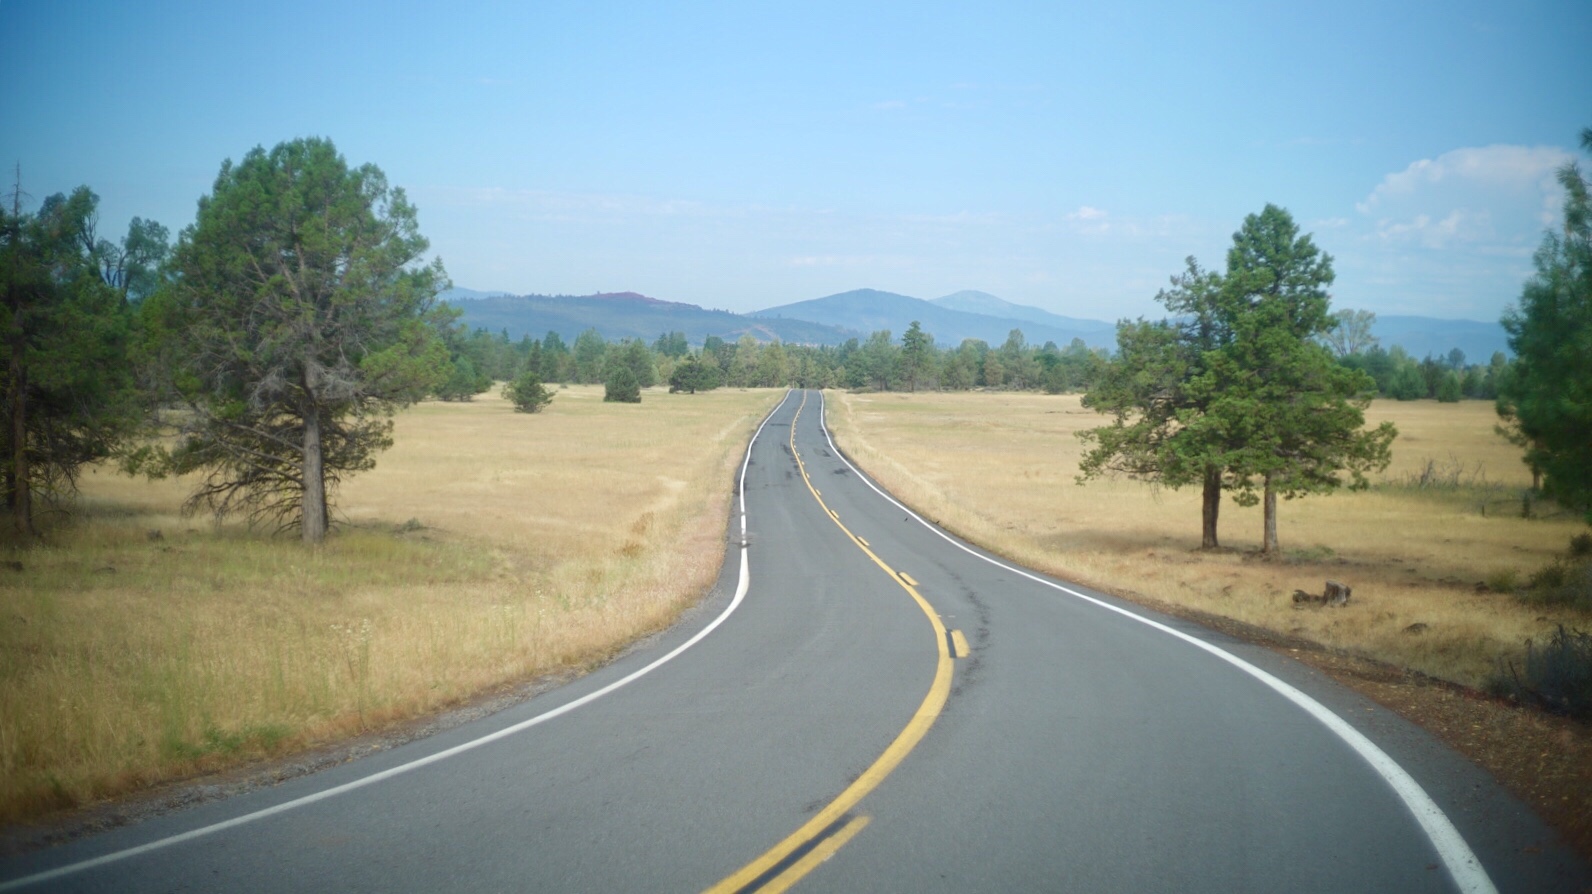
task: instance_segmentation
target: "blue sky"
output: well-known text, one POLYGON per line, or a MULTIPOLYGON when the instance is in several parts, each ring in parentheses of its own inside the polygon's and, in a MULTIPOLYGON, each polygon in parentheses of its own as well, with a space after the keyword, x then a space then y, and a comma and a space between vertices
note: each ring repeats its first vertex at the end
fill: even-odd
POLYGON ((1452 318, 1497 319, 1531 271, 1531 255, 1559 206, 1553 170, 1579 155, 1578 134, 1592 119, 1592 2, 1341 2, 1329 4, 988 3, 603 3, 404 4, 0 2, 0 162, 21 167, 22 188, 36 199, 86 183, 101 196, 101 235, 118 236, 135 214, 182 229, 225 160, 296 136, 329 136, 351 163, 374 162, 419 205, 421 227, 457 285, 484 290, 575 294, 628 290, 742 312, 867 286, 927 298, 973 288, 1064 314, 1107 319, 1160 312, 1152 298, 1189 254, 1218 269, 1241 219, 1271 202, 1284 206, 1335 260, 1334 306, 1452 318))

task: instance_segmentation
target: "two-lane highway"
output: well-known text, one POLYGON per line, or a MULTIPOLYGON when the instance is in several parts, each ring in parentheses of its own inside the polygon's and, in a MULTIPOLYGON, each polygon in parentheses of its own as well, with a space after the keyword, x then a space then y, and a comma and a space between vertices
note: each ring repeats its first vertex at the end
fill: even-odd
POLYGON ((1282 657, 1005 565, 953 541, 882 494, 840 455, 824 432, 820 394, 794 392, 765 421, 747 455, 724 574, 711 598, 679 626, 588 677, 500 714, 339 768, 0 863, 1 887, 84 891, 521 890, 553 891, 803 890, 1332 891, 1576 890, 1592 887, 1592 873, 1487 777, 1419 731, 1282 657))

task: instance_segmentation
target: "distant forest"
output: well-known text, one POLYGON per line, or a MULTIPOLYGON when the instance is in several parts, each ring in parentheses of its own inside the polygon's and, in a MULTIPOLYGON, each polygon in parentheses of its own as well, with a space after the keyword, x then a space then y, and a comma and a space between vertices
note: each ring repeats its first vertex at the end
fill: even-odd
MULTIPOLYGON (((616 364, 627 365, 643 388, 673 382, 682 365, 688 365, 692 391, 716 387, 799 387, 862 389, 888 391, 999 389, 1060 393, 1088 391, 1104 368, 1110 354, 1076 339, 1064 346, 1031 343, 1015 328, 1000 346, 969 338, 953 347, 937 344, 915 324, 900 337, 886 329, 833 346, 763 343, 746 334, 734 342, 710 335, 698 349, 680 332, 663 333, 650 343, 639 339, 606 340, 595 328, 585 330, 570 344, 555 332, 513 341, 505 329, 495 333, 456 326, 447 336, 454 373, 437 394, 445 400, 466 400, 487 390, 494 380, 508 380, 529 369, 547 383, 603 383, 616 364)), ((1501 351, 1482 363, 1473 363, 1457 348, 1442 357, 1414 358, 1397 345, 1387 350, 1368 339, 1336 346, 1340 364, 1369 373, 1380 396, 1402 400, 1430 398, 1446 401, 1496 398, 1498 381, 1508 364, 1501 351)))

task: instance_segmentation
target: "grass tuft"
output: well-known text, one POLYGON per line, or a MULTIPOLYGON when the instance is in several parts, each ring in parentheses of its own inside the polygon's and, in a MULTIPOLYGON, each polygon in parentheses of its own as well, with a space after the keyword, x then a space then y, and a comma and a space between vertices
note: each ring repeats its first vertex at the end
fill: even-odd
POLYGON ((1522 669, 1517 669, 1513 660, 1500 662, 1500 670, 1488 687, 1493 693, 1536 704, 1550 711, 1583 720, 1592 719, 1592 634, 1559 625, 1541 647, 1527 640, 1522 669))

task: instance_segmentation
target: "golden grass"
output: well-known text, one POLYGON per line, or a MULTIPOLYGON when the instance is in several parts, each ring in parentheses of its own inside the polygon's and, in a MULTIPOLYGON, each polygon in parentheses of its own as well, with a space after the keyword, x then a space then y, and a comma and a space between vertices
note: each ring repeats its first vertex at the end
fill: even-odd
POLYGON ((398 416, 394 446, 374 470, 350 480, 335 501, 345 523, 320 550, 305 549, 293 536, 274 537, 176 514, 187 488, 180 482, 144 482, 101 470, 85 476, 77 520, 52 534, 47 545, 7 556, 23 570, 0 567, 0 820, 12 821, 181 775, 318 743, 425 713, 508 683, 603 660, 630 641, 668 625, 711 586, 720 567, 735 472, 749 434, 781 392, 721 390, 693 396, 649 390, 640 406, 603 403, 600 387, 570 387, 541 414, 518 414, 495 393, 468 403, 424 403, 398 416))
POLYGON ((871 474, 917 509, 964 537, 1034 567, 1102 589, 1218 615, 1408 667, 1439 678, 1479 687, 1529 637, 1541 637, 1558 622, 1587 623, 1564 609, 1522 605, 1508 594, 1478 591, 1478 584, 1513 572, 1520 580, 1550 561, 1584 525, 1571 515, 1523 520, 1520 496, 1530 481, 1517 450, 1493 432, 1494 412, 1489 403, 1378 402, 1368 411, 1369 422, 1391 419, 1400 428, 1392 465, 1371 490, 1281 502, 1279 516, 1281 560, 1260 560, 1261 510, 1222 503, 1220 533, 1225 552, 1200 552, 1200 497, 1197 490, 1171 491, 1124 479, 1075 483, 1081 446, 1074 432, 1104 424, 1106 418, 1082 407, 1079 397, 1012 393, 830 394, 829 422, 839 444, 871 474), (1328 578, 1353 586, 1352 604, 1344 609, 1296 608, 1290 597, 1296 588, 1319 594, 1328 578), (1429 460, 1442 486, 1418 488, 1406 484, 1427 468, 1429 460))

